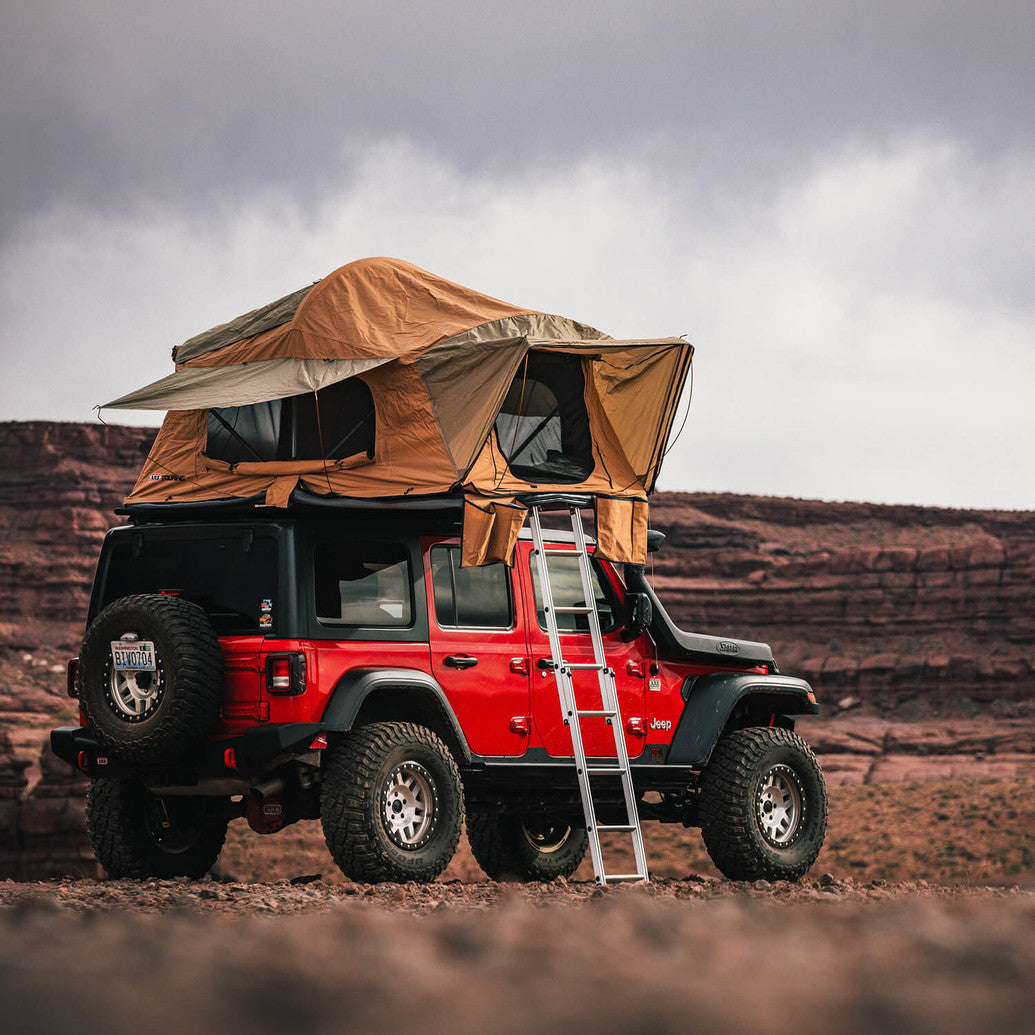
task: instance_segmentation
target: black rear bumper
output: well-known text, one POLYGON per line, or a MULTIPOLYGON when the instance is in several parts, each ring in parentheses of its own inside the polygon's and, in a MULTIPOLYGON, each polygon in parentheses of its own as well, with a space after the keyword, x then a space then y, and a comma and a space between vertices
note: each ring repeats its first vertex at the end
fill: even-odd
POLYGON ((114 760, 85 727, 61 727, 50 731, 51 750, 56 756, 92 778, 147 775, 150 781, 169 785, 192 784, 203 778, 245 778, 265 772, 276 762, 304 753, 324 729, 321 723, 288 723, 253 728, 244 734, 209 741, 200 748, 196 756, 178 765, 125 763, 114 760))

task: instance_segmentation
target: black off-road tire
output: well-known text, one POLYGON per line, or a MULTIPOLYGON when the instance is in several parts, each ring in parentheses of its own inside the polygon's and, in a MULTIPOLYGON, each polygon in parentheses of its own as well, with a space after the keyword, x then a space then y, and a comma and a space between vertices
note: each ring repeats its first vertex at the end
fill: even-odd
POLYGON ((814 753, 800 737, 788 730, 772 727, 739 729, 720 738, 701 777, 699 803, 702 834, 710 857, 723 875, 732 880, 799 880, 815 862, 824 841, 827 818, 827 797, 824 779, 814 753))
POLYGON ((218 803, 197 798, 177 797, 159 798, 150 794, 142 784, 132 779, 96 779, 89 786, 86 803, 87 830, 97 859, 112 878, 151 879, 171 879, 179 877, 200 878, 215 864, 225 840, 229 820, 213 811, 218 803))
POLYGON ((124 762, 182 762, 202 745, 216 725, 223 696, 223 656, 216 634, 201 608, 178 597, 153 594, 122 597, 107 606, 96 617, 83 640, 76 672, 76 686, 86 725, 112 758, 124 762), (158 671, 150 688, 151 696, 139 715, 130 714, 118 704, 120 698, 112 668, 111 642, 133 633, 140 641, 154 641, 158 671))
POLYGON ((335 739, 324 753, 324 769, 321 796, 321 818, 327 846, 337 866, 352 880, 373 883, 434 881, 455 854, 463 822, 463 793, 459 772, 449 749, 430 729, 408 722, 379 722, 363 726, 335 739), (397 825, 412 820, 410 827, 397 825))
POLYGON ((471 809, 467 818, 467 835, 474 857, 487 876, 494 880, 535 881, 548 882, 560 877, 569 877, 579 868, 588 847, 588 834, 583 826, 550 821, 537 817, 502 815, 498 812, 471 809))

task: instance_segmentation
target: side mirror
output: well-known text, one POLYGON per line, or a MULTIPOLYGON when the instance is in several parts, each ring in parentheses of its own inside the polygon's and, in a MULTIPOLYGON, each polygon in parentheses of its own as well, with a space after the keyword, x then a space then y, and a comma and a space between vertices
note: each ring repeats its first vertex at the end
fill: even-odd
POLYGON ((635 639, 641 632, 652 624, 653 616, 653 610, 651 598, 645 593, 634 592, 626 594, 622 638, 628 640, 635 639))

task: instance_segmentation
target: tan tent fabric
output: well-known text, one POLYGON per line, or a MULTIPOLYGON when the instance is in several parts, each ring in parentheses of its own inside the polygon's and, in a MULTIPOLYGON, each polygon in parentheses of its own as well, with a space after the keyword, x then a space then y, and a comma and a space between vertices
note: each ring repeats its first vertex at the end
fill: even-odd
POLYGON ((339 360, 286 358, 239 364, 229 367, 183 368, 164 378, 106 404, 101 408, 170 410, 202 409, 249 405, 317 390, 367 371, 389 360, 383 359, 349 359, 339 360))
POLYGON ((421 352, 434 343, 493 320, 532 312, 462 287, 401 260, 380 258, 352 262, 329 274, 307 293, 289 322, 251 338, 195 356, 193 350, 174 351, 175 361, 196 366, 222 366, 282 357, 307 358, 397 358, 421 352))
POLYGON ((646 500, 618 499, 598 495, 594 500, 598 554, 617 563, 645 563, 647 549, 648 507, 646 500))
POLYGON ((206 456, 201 457, 205 469, 240 475, 271 475, 277 477, 289 475, 328 475, 335 472, 355 469, 373 463, 372 459, 364 452, 339 460, 289 461, 256 462, 252 461, 231 463, 212 459, 206 456))
POLYGON ((299 484, 299 476, 287 475, 276 479, 266 491, 265 502, 267 506, 284 509, 288 507, 291 494, 299 484))
MULTIPOLYGON (((127 504, 264 497, 269 506, 287 506, 297 485, 312 493, 372 500, 463 493, 469 501, 465 509, 464 563, 510 556, 524 514, 521 498, 535 492, 581 492, 609 498, 598 515, 610 555, 645 559, 645 500, 655 484, 693 349, 680 338, 615 340, 584 323, 508 304, 454 284, 400 260, 377 258, 349 263, 316 284, 193 338, 175 351, 178 371, 109 405, 130 408, 168 408, 169 412, 127 504), (319 408, 335 398, 362 398, 329 387, 355 377, 368 387, 374 408, 373 454, 336 461, 301 454, 288 461, 226 463, 207 455, 209 411, 314 395, 319 408), (511 471, 493 428, 509 389, 527 357, 542 352, 579 356, 583 394, 591 450, 578 461, 593 466, 578 483, 534 483, 511 471)), ((543 399, 525 414, 546 413, 551 395, 538 390, 543 399)), ((278 409, 277 414, 301 413, 301 401, 278 409)))
POLYGON ((253 337, 289 322, 293 317, 302 301, 315 286, 312 284, 194 337, 172 351, 174 362, 184 363, 196 357, 244 339, 253 337))
POLYGON ((527 508, 513 501, 493 500, 467 495, 465 499, 461 553, 461 567, 478 566, 499 562, 512 566, 514 562, 515 547, 527 514, 527 508))

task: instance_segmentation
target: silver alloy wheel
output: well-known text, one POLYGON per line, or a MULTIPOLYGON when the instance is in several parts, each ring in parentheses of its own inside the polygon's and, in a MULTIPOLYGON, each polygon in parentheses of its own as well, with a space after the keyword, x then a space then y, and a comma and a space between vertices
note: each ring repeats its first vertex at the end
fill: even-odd
POLYGON ((804 798, 801 785, 794 770, 785 763, 771 766, 762 776, 756 798, 756 814, 761 831, 767 841, 776 846, 785 847, 795 840, 801 827, 804 798))
POLYGON ((404 761, 394 767, 386 780, 382 799, 384 824, 389 837, 399 847, 412 850, 421 847, 429 838, 432 832, 435 816, 434 783, 428 770, 415 761, 404 761))
MULTIPOLYGON (((156 657, 156 671, 115 670, 109 658, 108 665, 108 688, 107 697, 115 712, 127 722, 137 722, 146 718, 154 712, 161 700, 164 687, 164 675, 160 658, 156 657)), ((132 634, 124 634, 122 639, 127 639, 132 634)))
POLYGON ((571 827, 553 822, 543 820, 535 821, 523 820, 521 826, 522 832, 528 844, 541 854, 551 854, 562 848, 566 843, 571 833, 571 827))

